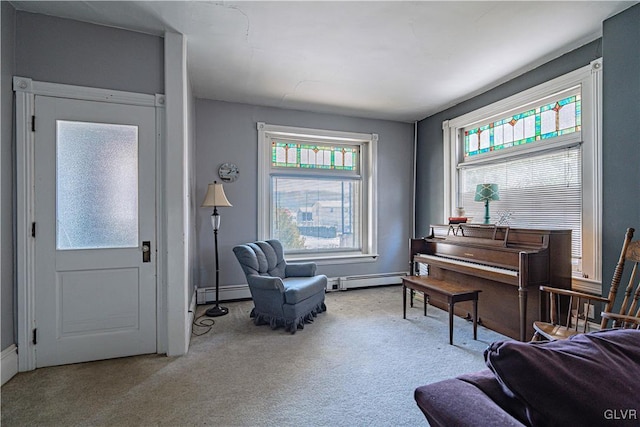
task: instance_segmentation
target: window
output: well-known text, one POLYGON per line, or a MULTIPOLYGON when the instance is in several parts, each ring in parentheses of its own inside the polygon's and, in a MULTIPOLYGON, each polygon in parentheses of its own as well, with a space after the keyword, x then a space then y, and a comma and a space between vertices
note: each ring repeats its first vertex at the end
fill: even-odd
POLYGON ((446 164, 445 188, 445 217, 452 216, 457 207, 464 207, 466 217, 472 217, 473 222, 484 222, 484 204, 473 200, 477 184, 486 183, 498 184, 499 199, 490 203, 491 223, 527 228, 572 229, 572 259, 575 287, 592 292, 600 293, 600 190, 601 175, 600 160, 600 81, 601 61, 597 60, 588 66, 481 109, 443 123, 446 164))
POLYGON ((299 259, 309 258, 341 262, 375 258, 377 249, 374 230, 376 226, 375 193, 375 163, 377 135, 309 129, 258 123, 259 161, 259 227, 258 234, 260 239, 276 238, 282 242, 288 258, 299 259))
POLYGON ((73 249, 124 248, 137 247, 139 242, 138 195, 138 126, 127 125, 56 120, 57 139, 56 154, 56 249, 61 250, 73 249))
POLYGON ((518 109, 518 112, 481 126, 476 126, 469 129, 464 129, 464 153, 465 159, 500 150, 581 131, 581 101, 579 88, 572 88, 570 97, 565 94, 557 94, 541 103, 537 102, 535 107, 518 109))

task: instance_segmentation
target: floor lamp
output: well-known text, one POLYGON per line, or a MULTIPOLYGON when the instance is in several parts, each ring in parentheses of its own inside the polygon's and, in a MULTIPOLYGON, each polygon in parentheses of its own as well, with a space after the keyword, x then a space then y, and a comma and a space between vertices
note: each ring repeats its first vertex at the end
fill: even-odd
POLYGON ((232 207, 224 192, 223 185, 214 181, 213 185, 209 183, 206 195, 201 207, 213 207, 213 212, 211 216, 211 222, 214 234, 215 260, 215 306, 206 311, 206 315, 210 317, 218 317, 228 314, 228 308, 222 307, 219 306, 219 267, 218 244, 218 231, 220 224, 220 216, 217 210, 218 207, 232 207))

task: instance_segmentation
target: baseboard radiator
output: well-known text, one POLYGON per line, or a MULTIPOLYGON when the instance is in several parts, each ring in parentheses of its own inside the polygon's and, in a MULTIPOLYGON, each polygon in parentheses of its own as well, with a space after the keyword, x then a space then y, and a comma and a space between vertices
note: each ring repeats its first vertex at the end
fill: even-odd
POLYGON ((366 275, 360 275, 346 276, 338 278, 339 285, 338 289, 343 290, 365 287, 398 284, 402 283, 402 277, 406 275, 406 272, 394 272, 392 273, 386 273, 366 275))
MULTIPOLYGON (((406 276, 407 272, 393 272, 391 273, 386 273, 363 275, 357 275, 329 278, 327 286, 327 291, 332 291, 345 290, 366 287, 397 284, 402 283, 402 277, 406 276)), ((251 295, 247 284, 242 285, 221 286, 219 290, 219 297, 221 302, 224 301, 244 299, 250 299, 251 295)), ((197 304, 199 305, 215 303, 215 287, 203 287, 197 289, 197 304)))

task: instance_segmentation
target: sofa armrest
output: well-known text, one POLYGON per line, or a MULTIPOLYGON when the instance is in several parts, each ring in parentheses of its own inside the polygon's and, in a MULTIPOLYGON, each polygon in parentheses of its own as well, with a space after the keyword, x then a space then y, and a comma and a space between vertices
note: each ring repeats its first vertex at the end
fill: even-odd
POLYGON ((263 276, 252 274, 247 276, 247 280, 250 287, 265 290, 275 290, 281 293, 285 292, 284 291, 284 287, 282 279, 278 277, 263 276))
POLYGON ((308 262, 304 263, 288 264, 287 263, 285 271, 285 277, 311 277, 315 275, 316 271, 316 264, 313 262, 308 262))
POLYGON ((432 427, 491 425, 510 426, 522 426, 524 425, 503 409, 477 387, 459 379, 449 379, 420 387, 414 391, 414 397, 418 406, 425 416, 432 427))

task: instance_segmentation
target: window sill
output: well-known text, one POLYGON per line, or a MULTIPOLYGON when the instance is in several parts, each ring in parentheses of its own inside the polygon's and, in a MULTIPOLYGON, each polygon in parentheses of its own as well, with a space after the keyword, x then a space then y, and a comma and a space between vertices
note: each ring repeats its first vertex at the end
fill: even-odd
POLYGON ((349 264, 369 262, 374 262, 377 260, 378 254, 357 254, 353 255, 349 254, 340 254, 326 255, 326 254, 314 256, 313 254, 301 254, 299 255, 289 255, 285 256, 287 262, 314 262, 318 265, 349 264))
POLYGON ((589 293, 597 295, 602 295, 602 286, 601 282, 592 279, 588 279, 576 276, 572 276, 572 290, 580 291, 589 293))

